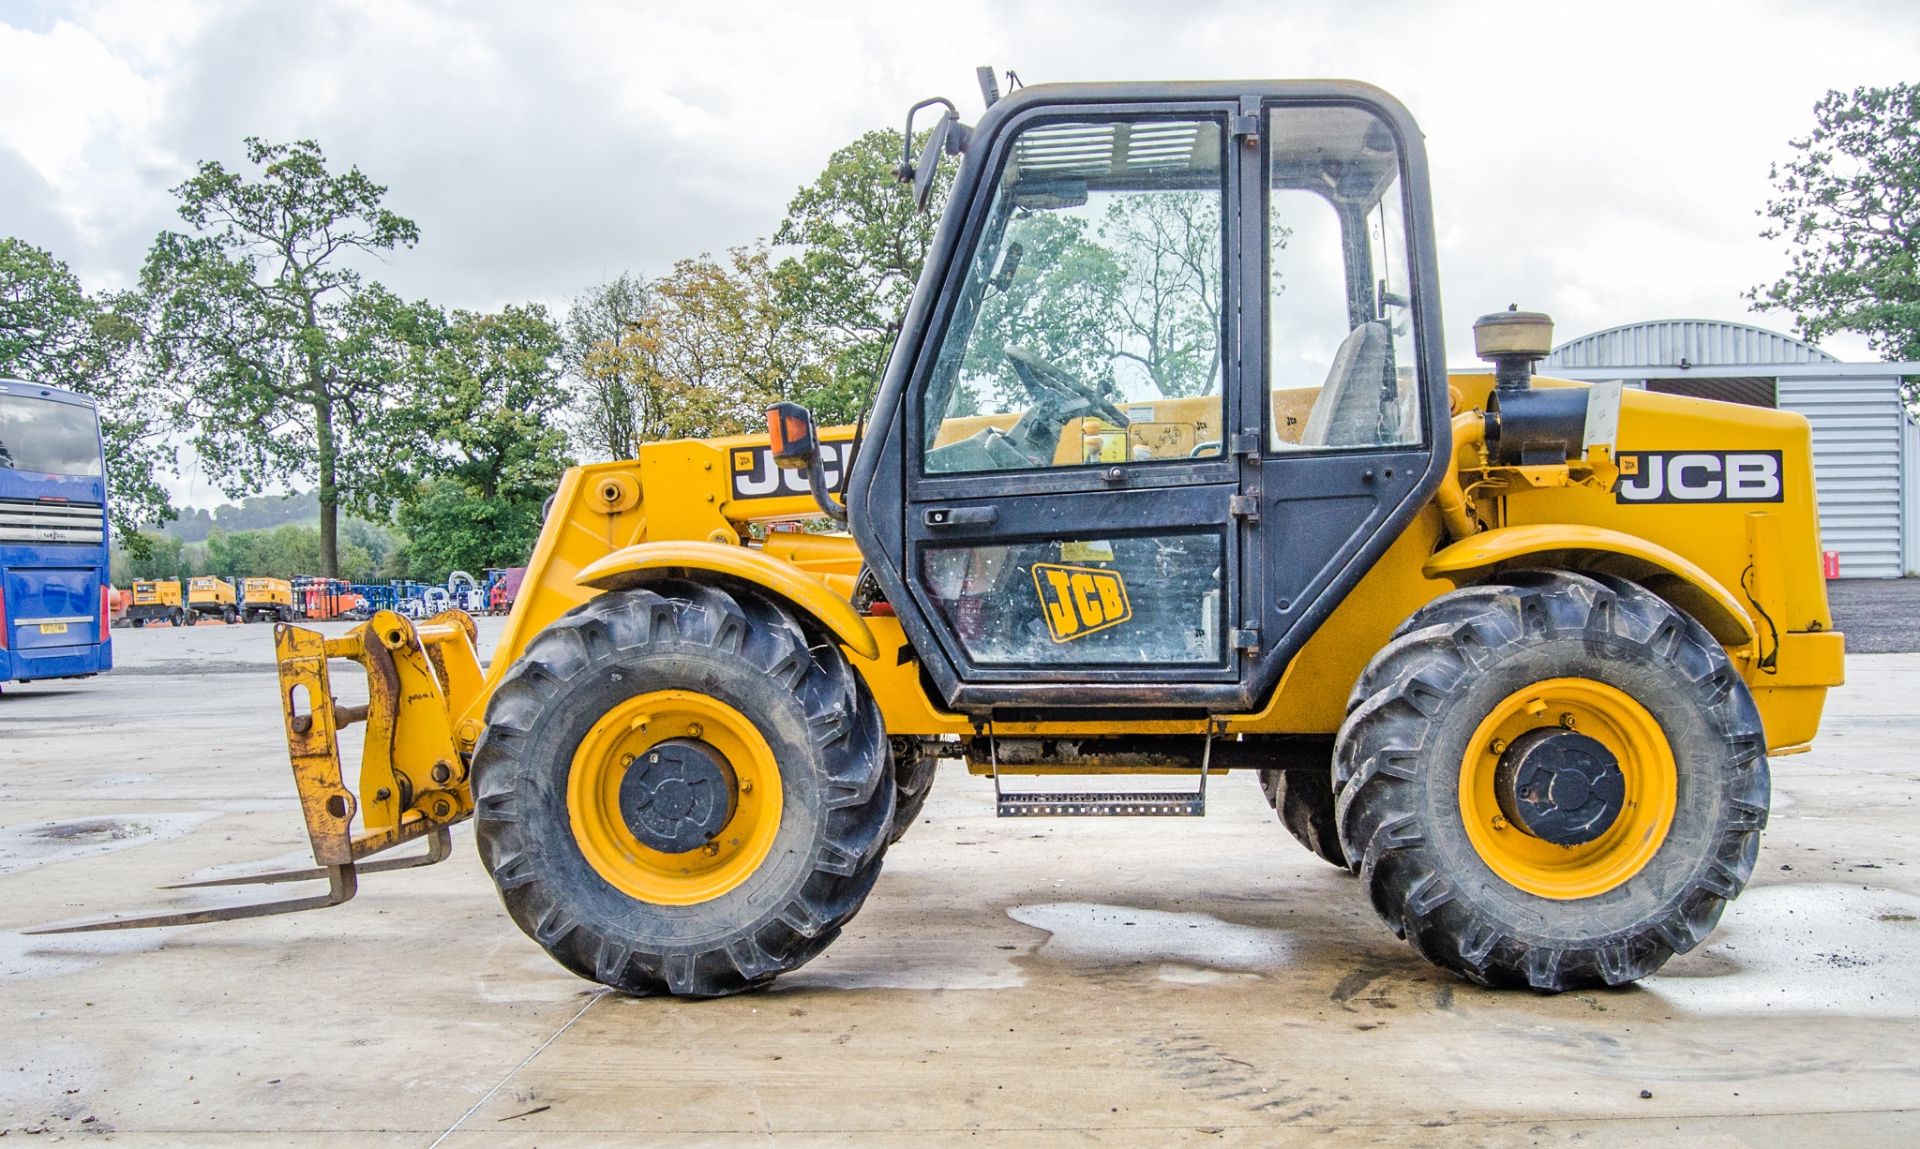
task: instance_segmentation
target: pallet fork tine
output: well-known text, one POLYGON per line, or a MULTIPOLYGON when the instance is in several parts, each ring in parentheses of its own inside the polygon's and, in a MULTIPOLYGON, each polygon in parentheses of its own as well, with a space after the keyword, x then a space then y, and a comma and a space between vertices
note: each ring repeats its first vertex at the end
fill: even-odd
POLYGON ((107 917, 74 923, 57 923, 22 931, 33 935, 189 925, 276 915, 337 906, 356 896, 359 874, 424 867, 445 860, 451 853, 451 825, 473 814, 465 757, 451 729, 454 717, 480 688, 480 670, 473 649, 474 624, 463 613, 447 612, 418 625, 384 610, 343 637, 328 639, 316 632, 283 624, 276 627, 276 648, 290 759, 317 866, 170 884, 161 889, 192 889, 327 880, 325 894, 227 906, 107 917), (341 706, 333 697, 326 666, 330 658, 356 662, 367 672, 369 700, 365 706, 341 706), (346 787, 339 761, 338 729, 356 723, 368 724, 357 795, 346 787), (424 855, 368 861, 371 856, 422 837, 427 841, 424 855))
POLYGON ((348 864, 326 867, 323 872, 329 879, 328 893, 306 897, 195 910, 94 919, 67 925, 49 925, 22 930, 22 934, 43 935, 190 925, 277 915, 333 906, 350 900, 358 890, 355 864, 348 864))
MULTIPOLYGON (((166 884, 157 888, 170 890, 285 883, 328 878, 335 866, 263 872, 227 877, 166 884)), ((402 858, 384 859, 353 864, 360 874, 424 867, 445 860, 451 854, 451 830, 442 826, 428 835, 428 849, 424 854, 402 858)))

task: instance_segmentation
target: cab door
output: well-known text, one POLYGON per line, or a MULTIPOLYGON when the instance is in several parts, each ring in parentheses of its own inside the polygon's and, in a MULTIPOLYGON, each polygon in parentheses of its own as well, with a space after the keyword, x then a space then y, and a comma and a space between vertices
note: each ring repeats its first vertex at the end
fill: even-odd
POLYGON ((1239 652, 1247 456, 1235 453, 1231 429, 1259 416, 1244 386, 1236 339, 1242 245, 1234 103, 1197 101, 1038 108, 998 134, 959 256, 951 265, 938 335, 925 346, 907 415, 904 581, 956 681, 948 693, 954 705, 1179 703, 1237 693, 1243 662, 1239 652))

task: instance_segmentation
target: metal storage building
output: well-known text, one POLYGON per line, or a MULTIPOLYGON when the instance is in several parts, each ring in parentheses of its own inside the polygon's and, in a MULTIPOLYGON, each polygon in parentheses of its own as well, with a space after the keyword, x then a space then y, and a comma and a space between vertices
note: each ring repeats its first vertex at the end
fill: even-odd
POLYGON ((1839 553, 1841 577, 1891 577, 1920 573, 1920 428, 1907 415, 1899 395, 1902 376, 1920 375, 1920 362, 1846 363, 1805 341, 1746 324, 1707 320, 1660 320, 1611 328, 1562 343, 1539 368, 1543 374, 1580 380, 1616 380, 1649 390, 1788 409, 1808 417, 1812 430, 1823 547, 1839 553))

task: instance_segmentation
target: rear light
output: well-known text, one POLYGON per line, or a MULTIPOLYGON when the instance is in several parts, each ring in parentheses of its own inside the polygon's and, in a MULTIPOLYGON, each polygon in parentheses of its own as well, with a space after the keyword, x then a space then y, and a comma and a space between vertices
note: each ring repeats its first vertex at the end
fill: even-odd
POLYGON ((101 605, 99 627, 97 641, 104 642, 108 640, 111 623, 111 598, 112 590, 110 586, 103 585, 101 591, 101 605))
POLYGON ((0 587, 0 650, 8 649, 9 643, 9 637, 11 628, 8 624, 5 604, 4 589, 0 587))

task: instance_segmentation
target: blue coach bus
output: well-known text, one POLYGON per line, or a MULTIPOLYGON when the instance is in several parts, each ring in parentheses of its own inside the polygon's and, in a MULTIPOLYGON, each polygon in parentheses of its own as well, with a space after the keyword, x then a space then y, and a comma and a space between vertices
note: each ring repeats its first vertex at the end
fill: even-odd
POLYGON ((0 682, 90 676, 110 669, 108 545, 104 464, 97 414, 90 399, 64 390, 0 378, 0 682))

